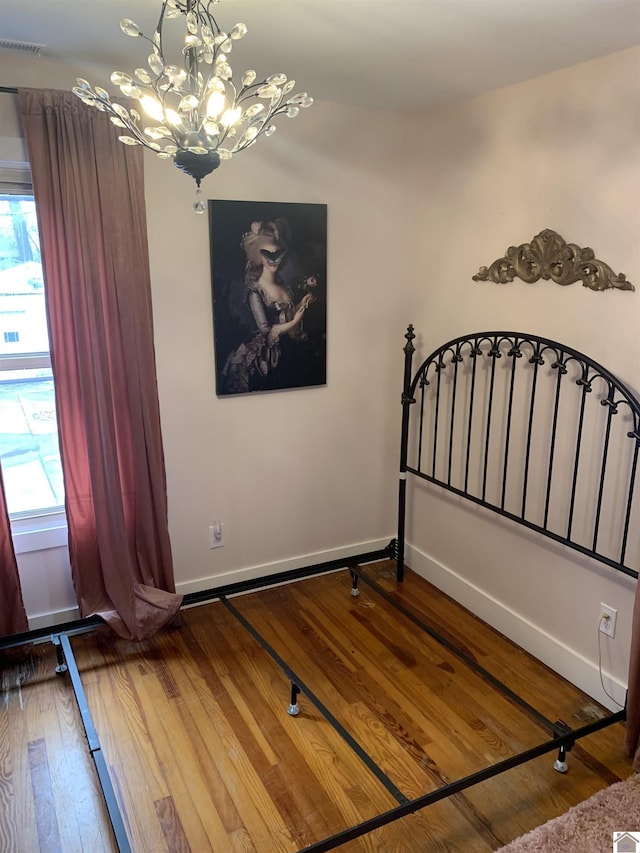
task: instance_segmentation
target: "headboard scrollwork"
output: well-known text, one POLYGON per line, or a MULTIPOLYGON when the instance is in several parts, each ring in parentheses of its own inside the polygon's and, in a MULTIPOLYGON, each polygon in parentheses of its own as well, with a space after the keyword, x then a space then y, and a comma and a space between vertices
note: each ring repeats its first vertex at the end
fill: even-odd
POLYGON ((413 327, 409 327, 405 352, 401 472, 407 472, 469 500, 631 576, 638 577, 640 559, 640 400, 609 371, 582 353, 550 339, 519 332, 480 332, 459 337, 440 346, 413 373, 413 327))

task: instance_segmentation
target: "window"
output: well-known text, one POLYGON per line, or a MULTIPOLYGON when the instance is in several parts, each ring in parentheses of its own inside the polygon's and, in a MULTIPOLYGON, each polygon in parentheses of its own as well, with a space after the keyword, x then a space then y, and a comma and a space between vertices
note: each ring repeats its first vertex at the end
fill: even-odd
POLYGON ((18 190, 4 184, 0 190, 0 457, 9 513, 12 519, 44 515, 62 511, 64 499, 54 395, 54 386, 50 360, 44 291, 35 205, 32 193, 22 185, 18 190))

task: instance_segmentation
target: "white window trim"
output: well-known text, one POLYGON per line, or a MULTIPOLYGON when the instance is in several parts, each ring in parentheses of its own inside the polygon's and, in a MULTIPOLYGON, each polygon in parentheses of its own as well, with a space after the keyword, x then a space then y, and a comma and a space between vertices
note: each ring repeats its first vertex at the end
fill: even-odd
POLYGON ((48 353, 28 353, 18 356, 7 354, 0 355, 0 369, 5 370, 10 370, 47 368, 51 368, 51 361, 48 353))
POLYGON ((12 537, 16 555, 36 551, 62 547, 66 547, 68 543, 68 530, 65 513, 62 509, 50 513, 31 517, 15 518, 11 519, 12 537))

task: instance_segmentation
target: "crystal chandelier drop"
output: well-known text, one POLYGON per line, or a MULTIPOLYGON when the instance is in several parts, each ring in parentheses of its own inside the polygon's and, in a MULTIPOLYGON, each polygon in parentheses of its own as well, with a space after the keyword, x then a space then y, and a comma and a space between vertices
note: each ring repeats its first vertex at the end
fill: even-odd
POLYGON ((125 97, 136 100, 144 115, 136 108, 126 109, 121 103, 114 103, 104 89, 79 78, 73 92, 85 103, 109 114, 112 122, 129 133, 118 138, 125 144, 146 146, 161 158, 172 159, 177 167, 192 177, 197 183, 195 210, 202 213, 207 209, 200 190, 201 180, 219 166, 220 162, 253 145, 260 136, 271 136, 276 130, 275 120, 277 116, 296 117, 301 109, 311 106, 313 99, 304 92, 290 95, 296 83, 281 72, 258 81, 255 71, 249 70, 243 74, 239 85, 233 81, 228 58, 234 43, 246 35, 247 27, 239 22, 228 32, 221 30, 210 9, 221 0, 163 0, 156 32, 149 39, 131 19, 122 19, 120 26, 126 35, 146 40, 150 46, 146 67, 137 67, 132 75, 117 71, 111 73, 111 80, 125 97), (185 30, 180 62, 174 65, 165 54, 164 29, 167 20, 182 18, 185 30))

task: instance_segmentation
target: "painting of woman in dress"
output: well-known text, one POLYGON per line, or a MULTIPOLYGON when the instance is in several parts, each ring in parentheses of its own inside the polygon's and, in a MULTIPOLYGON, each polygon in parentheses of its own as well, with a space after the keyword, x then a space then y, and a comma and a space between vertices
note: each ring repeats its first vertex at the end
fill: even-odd
POLYGON ((221 201, 209 201, 217 395, 226 395, 320 385, 326 383, 326 205, 221 201))

